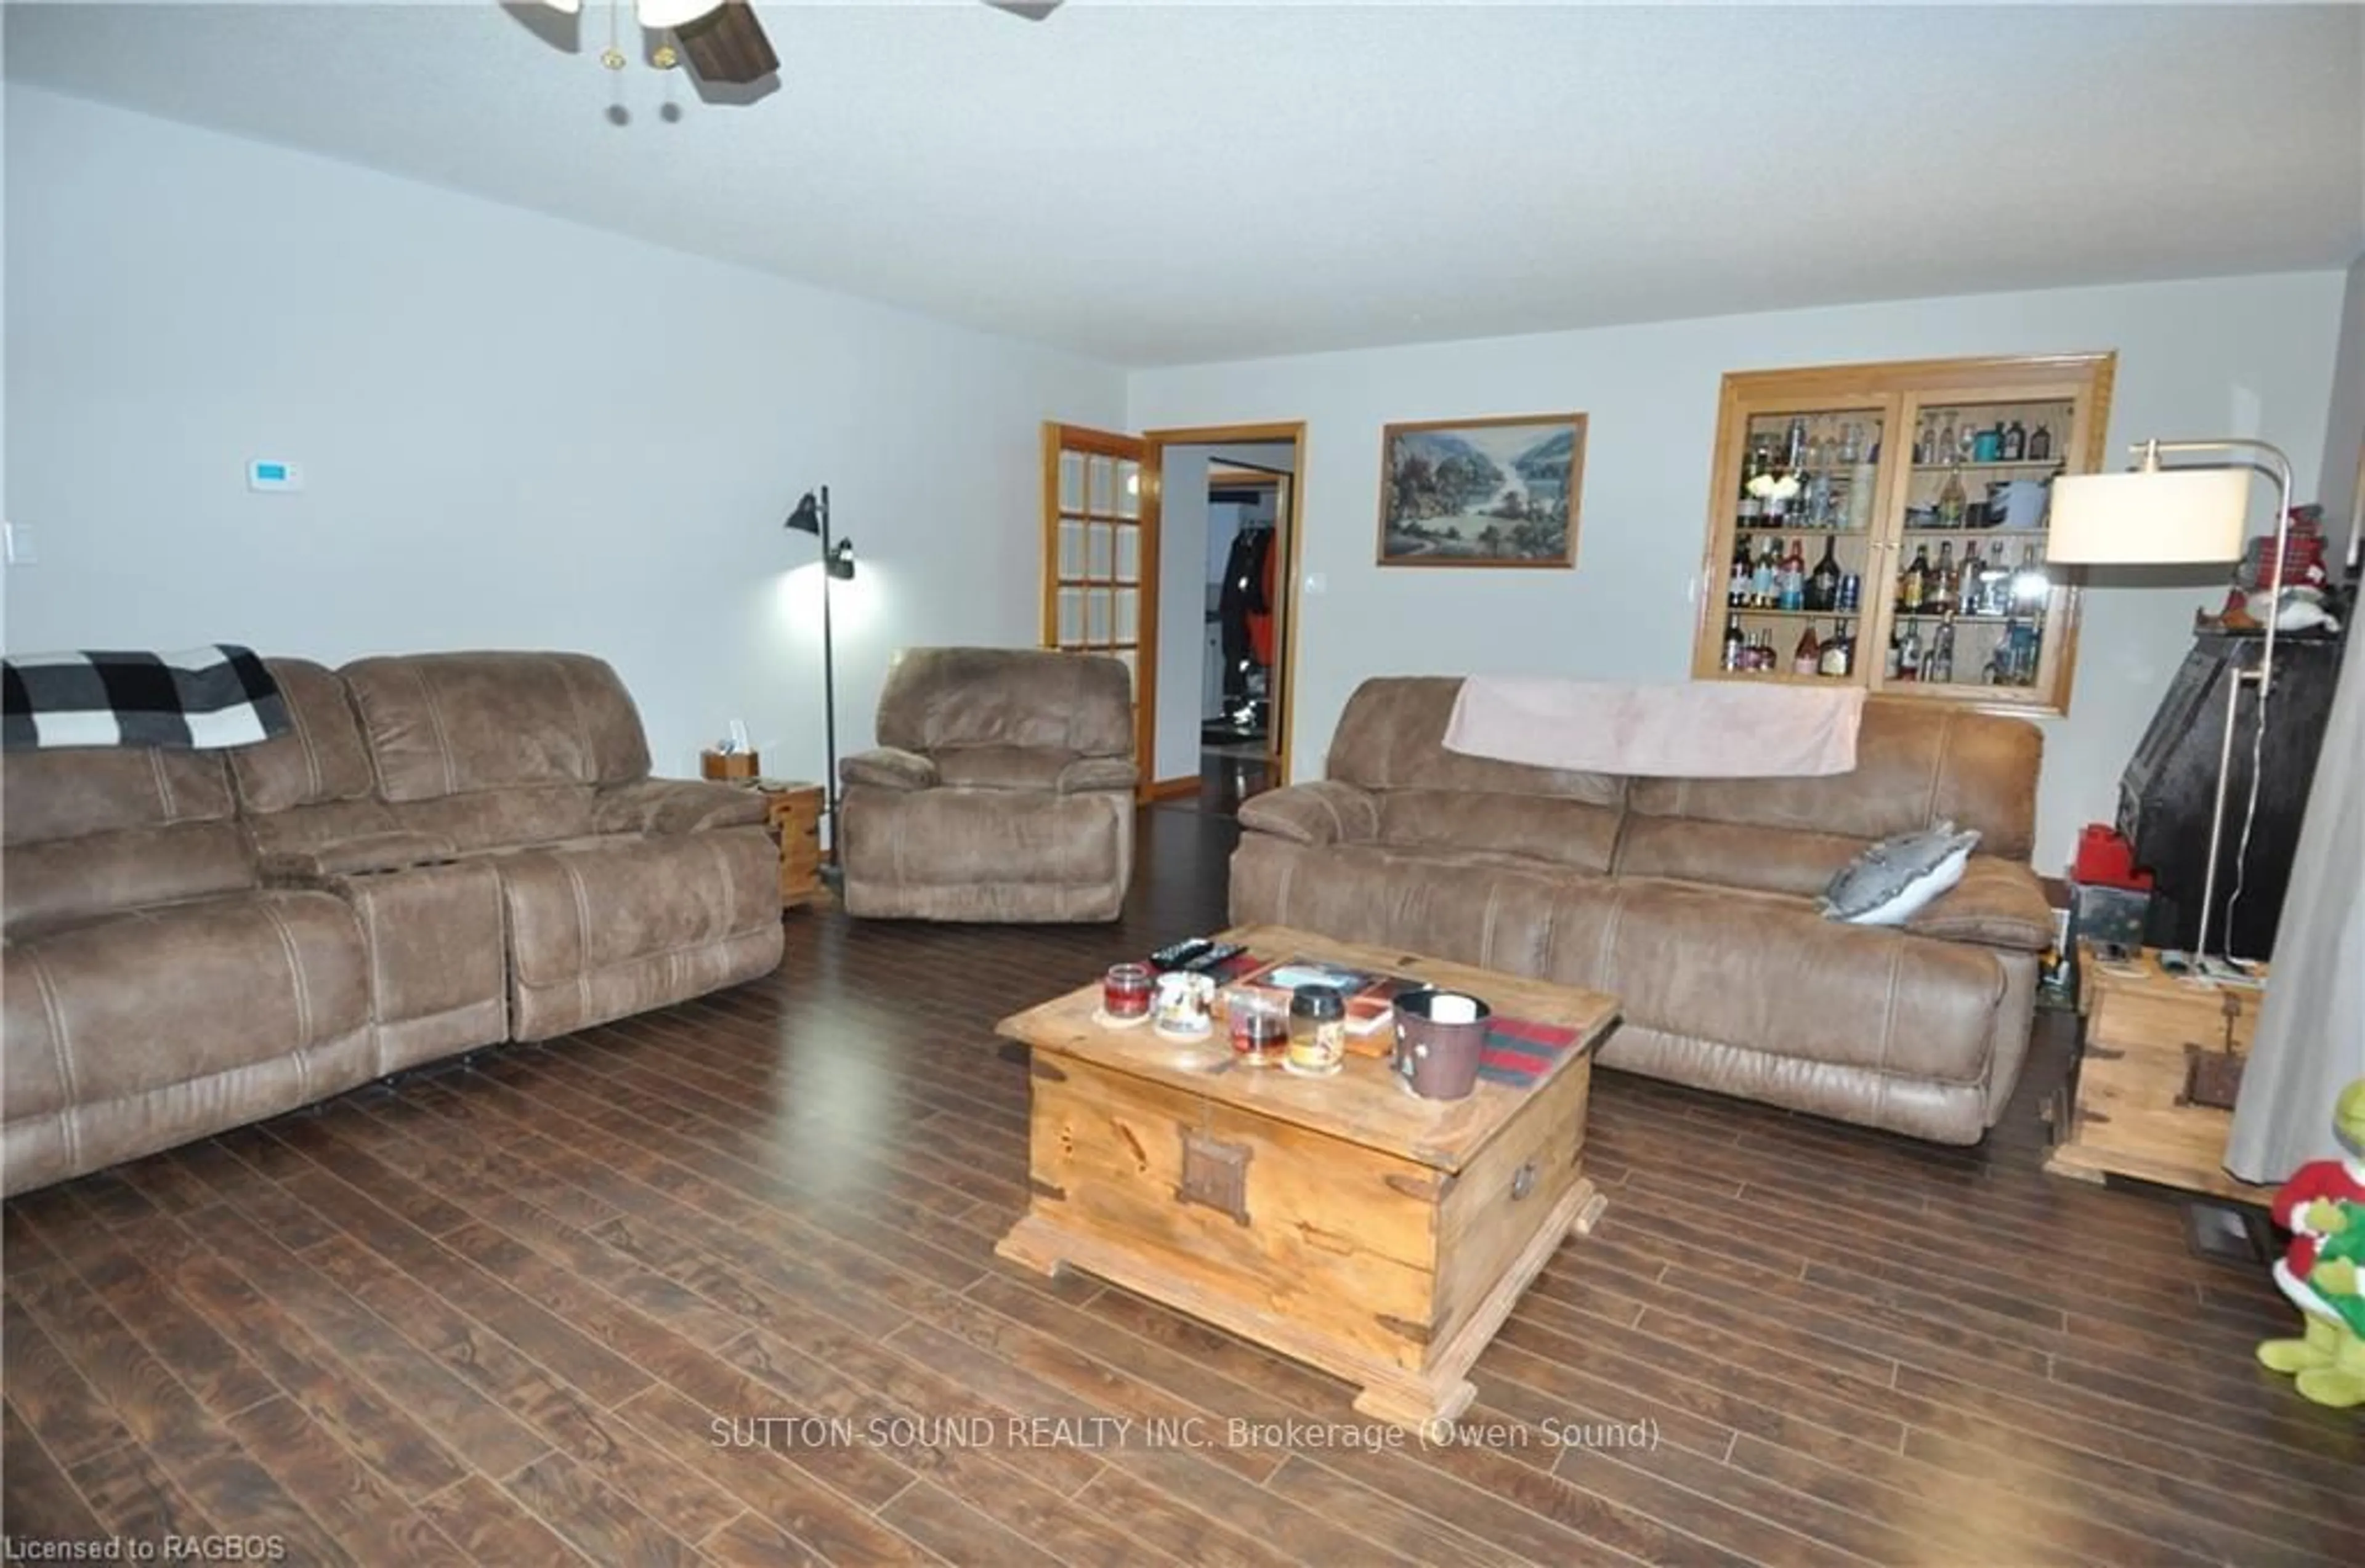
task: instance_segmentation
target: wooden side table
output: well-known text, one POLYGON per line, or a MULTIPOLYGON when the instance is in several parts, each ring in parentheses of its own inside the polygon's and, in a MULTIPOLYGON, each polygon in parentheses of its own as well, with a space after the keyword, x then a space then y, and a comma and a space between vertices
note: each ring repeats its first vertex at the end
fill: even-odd
POLYGON ((819 839, 819 824, 824 807, 824 791, 819 784, 763 779, 756 784, 766 799, 768 821, 780 846, 780 894, 784 910, 824 901, 829 894, 821 878, 822 853, 819 839))
POLYGON ((2160 969, 2158 951, 2146 949, 2121 964, 2105 964, 2080 944, 2082 1046, 2066 1113, 2054 1115, 2056 1145, 2046 1161, 2049 1172, 2099 1183, 2113 1175, 2241 1202, 2265 1204, 2274 1189, 2241 1182, 2222 1169, 2232 1114, 2223 1109, 2178 1102, 2186 1083, 2188 1045, 2221 1050, 2229 1028, 2236 1054, 2247 1055, 2264 986, 2228 986, 2171 974, 2160 969))

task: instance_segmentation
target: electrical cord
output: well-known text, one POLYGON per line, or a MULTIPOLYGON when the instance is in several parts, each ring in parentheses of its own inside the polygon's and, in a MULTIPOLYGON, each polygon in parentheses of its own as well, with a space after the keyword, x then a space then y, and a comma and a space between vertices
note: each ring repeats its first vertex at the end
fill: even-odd
MULTIPOLYGON (((2225 908, 2225 954, 2227 962, 2246 970, 2257 969, 2257 960, 2237 958, 2234 952, 2234 915, 2244 890, 2248 853, 2262 777, 2262 762, 2272 687, 2266 687, 2260 690, 2251 750, 2251 775, 2247 788, 2242 830, 2237 842, 2233 888, 2225 908)), ((2280 611, 2280 604, 2273 604, 2270 612, 2280 611)))

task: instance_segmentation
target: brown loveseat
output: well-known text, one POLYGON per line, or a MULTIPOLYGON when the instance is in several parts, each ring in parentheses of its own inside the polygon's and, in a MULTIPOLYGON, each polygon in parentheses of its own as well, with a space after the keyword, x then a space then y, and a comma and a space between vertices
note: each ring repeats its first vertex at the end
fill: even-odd
POLYGON ((1118 917, 1130 881, 1133 860, 1132 704, 1129 672, 1113 657, 1035 650, 937 648, 903 650, 891 666, 876 716, 877 748, 843 760, 844 797, 837 828, 846 911, 857 915, 992 922, 1107 921, 1118 917))
POLYGON ((1899 699, 1866 702, 1854 772, 1815 778, 1674 780, 1563 772, 1452 754, 1440 744, 1460 682, 1419 677, 1369 680, 1351 699, 1332 744, 1325 779, 1257 796, 1241 809, 1244 836, 1231 865, 1233 920, 1269 922, 1608 991, 1620 998, 1623 1022, 1601 1052, 1604 1064, 1945 1142, 1973 1144, 1999 1116, 2018 1077, 2029 1036, 2039 955, 2052 941, 2051 913, 2028 863, 2042 737, 2031 724, 1899 699), (1944 818, 1983 834, 1964 881, 1899 931, 1822 919, 1814 896, 1868 842, 1944 818))
POLYGON ((98 749, 11 754, 5 761, 5 1127, 0 1127, 0 1191, 17 1192, 295 1108, 402 1069, 508 1038, 537 1040, 767 973, 781 956, 777 865, 759 796, 722 785, 654 779, 637 711, 609 666, 580 655, 488 653, 364 659, 335 673, 302 660, 270 661, 296 723, 294 734, 229 752, 98 749))

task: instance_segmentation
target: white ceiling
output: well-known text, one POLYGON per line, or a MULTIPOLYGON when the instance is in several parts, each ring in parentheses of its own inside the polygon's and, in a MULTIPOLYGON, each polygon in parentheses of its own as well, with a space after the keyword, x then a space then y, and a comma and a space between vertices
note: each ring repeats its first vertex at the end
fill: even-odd
POLYGON ((2347 6, 1668 8, 1165 5, 1073 0, 1038 25, 968 0, 757 7, 784 62, 779 90, 750 104, 706 104, 676 77, 600 69, 604 6, 588 0, 581 53, 554 46, 555 13, 473 5, 8 5, 6 62, 10 77, 324 153, 1134 366, 1894 297, 2345 264, 2365 243, 2365 12, 2347 6))

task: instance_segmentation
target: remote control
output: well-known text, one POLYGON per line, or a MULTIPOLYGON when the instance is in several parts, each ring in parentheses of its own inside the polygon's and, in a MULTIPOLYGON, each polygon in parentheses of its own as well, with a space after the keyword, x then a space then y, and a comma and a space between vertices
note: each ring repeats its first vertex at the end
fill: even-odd
POLYGON ((1182 969, 1193 959, 1211 949, 1215 945, 1205 936, 1194 936, 1159 948, 1149 955, 1149 964, 1162 970, 1182 969))
POLYGON ((1216 943, 1176 967, 1185 970, 1203 973, 1211 972, 1245 950, 1239 944, 1216 943))

